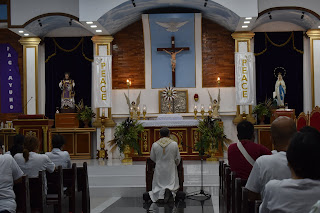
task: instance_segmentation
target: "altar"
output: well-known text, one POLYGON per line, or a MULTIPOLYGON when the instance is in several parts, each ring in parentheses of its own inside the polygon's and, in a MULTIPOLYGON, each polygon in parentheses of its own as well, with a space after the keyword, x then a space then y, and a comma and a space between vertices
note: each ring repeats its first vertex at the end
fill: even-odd
MULTIPOLYGON (((168 127, 170 130, 170 138, 177 142, 179 149, 181 157, 185 160, 200 160, 199 152, 194 149, 195 145, 200 139, 200 134, 197 130, 199 121, 192 119, 183 119, 181 115, 177 114, 160 114, 156 120, 143 120, 139 122, 144 126, 144 130, 141 134, 140 146, 141 150, 141 155, 133 154, 133 160, 140 161, 145 160, 150 157, 150 153, 151 149, 153 143, 160 139, 160 129, 163 127, 168 127)), ((219 147, 218 153, 216 153, 216 157, 223 157, 223 152, 222 147, 219 147)), ((206 156, 203 157, 206 159, 206 156)))

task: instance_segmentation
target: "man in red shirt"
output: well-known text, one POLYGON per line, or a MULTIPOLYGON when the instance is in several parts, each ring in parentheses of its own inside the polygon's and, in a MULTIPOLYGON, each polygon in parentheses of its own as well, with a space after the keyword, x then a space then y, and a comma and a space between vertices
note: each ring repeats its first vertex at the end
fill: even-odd
MULTIPOLYGON (((237 136, 240 142, 243 146, 246 151, 249 155, 254 161, 258 158, 263 155, 272 155, 271 151, 262 145, 254 143, 254 128, 253 124, 247 121, 241 121, 237 126, 237 132, 238 132, 237 136)), ((229 146, 228 151, 228 159, 231 170, 232 171, 236 172, 236 176, 243 179, 248 179, 248 178, 253 167, 240 151, 236 143, 234 143, 229 146)))

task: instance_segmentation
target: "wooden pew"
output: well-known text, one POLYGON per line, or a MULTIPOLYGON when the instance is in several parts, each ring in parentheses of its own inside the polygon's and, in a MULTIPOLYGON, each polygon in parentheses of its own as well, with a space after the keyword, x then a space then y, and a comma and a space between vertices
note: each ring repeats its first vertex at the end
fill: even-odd
POLYGON ((242 213, 254 213, 255 211, 255 206, 254 202, 250 201, 249 202, 248 196, 249 192, 247 191, 249 190, 244 187, 242 187, 242 213))
POLYGON ((231 192, 230 195, 231 193, 231 201, 230 199, 231 206, 230 211, 231 213, 235 213, 235 184, 236 174, 235 172, 231 172, 230 176, 231 180, 230 188, 231 192))
POLYGON ((82 206, 81 208, 82 202, 82 194, 78 189, 77 171, 77 167, 75 163, 74 162, 71 169, 63 169, 63 186, 67 188, 67 194, 69 197, 69 212, 77 213, 81 213, 82 211, 82 206))
POLYGON ((255 213, 259 213, 259 208, 262 202, 261 200, 255 200, 255 213))
POLYGON ((45 171, 39 171, 39 177, 37 178, 29 178, 29 182, 30 200, 31 212, 48 213, 53 213, 54 209, 53 210, 53 205, 49 206, 46 199, 45 186, 45 180, 46 182, 45 175, 45 171))
POLYGON ((220 183, 221 187, 221 196, 220 194, 221 199, 219 199, 219 212, 222 213, 226 212, 225 202, 224 198, 225 200, 225 171, 224 173, 225 169, 225 168, 229 167, 229 165, 225 163, 222 164, 221 173, 221 185, 220 183))
POLYGON ((223 207, 222 209, 223 203, 223 176, 224 166, 224 162, 223 160, 219 160, 219 213, 223 213, 223 207))
POLYGON ((81 192, 82 196, 82 212, 85 213, 90 213, 90 199, 89 186, 88 175, 87 162, 83 162, 83 167, 77 167, 77 175, 78 181, 77 179, 78 185, 78 192, 81 192))
POLYGON ((64 192, 63 175, 63 171, 61 166, 60 166, 52 173, 47 172, 46 174, 47 178, 47 182, 48 192, 46 197, 47 201, 48 204, 53 205, 55 206, 55 210, 59 213, 64 213, 69 211, 69 198, 64 192))
POLYGON ((236 178, 235 181, 235 213, 244 213, 241 208, 242 204, 242 187, 246 187, 245 186, 247 182, 247 180, 239 178, 236 178))
POLYGON ((230 203, 231 205, 231 170, 229 166, 226 166, 224 170, 224 179, 223 184, 224 190, 223 194, 224 200, 223 204, 224 208, 224 213, 229 213, 231 208, 230 203))
POLYGON ((15 184, 13 188, 16 198, 17 207, 16 212, 19 213, 31 213, 30 198, 29 184, 29 180, 27 176, 25 175, 23 175, 21 179, 21 182, 15 184))

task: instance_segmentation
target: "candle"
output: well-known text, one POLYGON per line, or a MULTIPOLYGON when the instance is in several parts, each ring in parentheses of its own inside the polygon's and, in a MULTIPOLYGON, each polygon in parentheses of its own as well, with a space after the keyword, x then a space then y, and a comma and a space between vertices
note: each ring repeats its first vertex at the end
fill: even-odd
POLYGON ((147 109, 146 105, 143 105, 143 111, 146 112, 147 110, 147 109))
POLYGON ((128 79, 126 80, 127 86, 131 86, 131 81, 128 79))
POLYGON ((220 84, 220 77, 217 78, 217 83, 220 84))

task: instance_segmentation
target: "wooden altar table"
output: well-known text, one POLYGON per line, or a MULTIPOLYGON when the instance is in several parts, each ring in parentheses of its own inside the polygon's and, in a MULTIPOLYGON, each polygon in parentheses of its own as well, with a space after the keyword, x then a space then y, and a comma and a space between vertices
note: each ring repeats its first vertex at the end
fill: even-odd
MULTIPOLYGON (((144 131, 141 134, 140 146, 141 148, 141 157, 136 154, 132 156, 134 161, 144 161, 150 157, 150 153, 151 149, 153 143, 160 139, 160 129, 163 127, 168 127, 170 130, 170 135, 171 139, 172 139, 178 143, 180 153, 181 157, 185 160, 200 160, 199 152, 193 149, 200 137, 200 135, 197 129, 198 124, 198 120, 192 120, 150 120, 140 121, 144 127, 144 131)), ((223 152, 222 147, 219 147, 219 151, 216 155, 216 157, 223 157, 223 152)), ((208 157, 204 156, 204 160, 208 157)))

